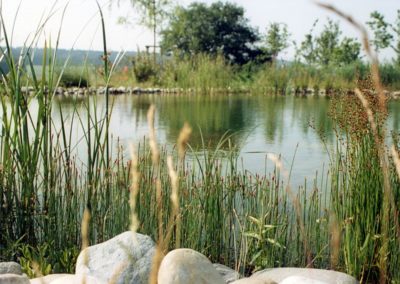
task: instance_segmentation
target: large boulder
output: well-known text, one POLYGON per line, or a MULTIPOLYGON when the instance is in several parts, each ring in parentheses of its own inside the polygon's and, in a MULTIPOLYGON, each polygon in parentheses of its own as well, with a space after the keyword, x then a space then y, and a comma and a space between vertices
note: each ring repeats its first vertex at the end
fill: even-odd
POLYGON ((30 284, 49 284, 58 279, 58 278, 62 278, 67 276, 71 276, 71 274, 50 274, 42 277, 38 277, 33 279, 30 279, 30 284))
POLYGON ((305 284, 355 284, 359 283, 356 279, 344 273, 328 270, 317 269, 297 268, 275 268, 263 270, 257 273, 248 278, 239 280, 231 283, 239 284, 244 283, 281 283, 290 284, 294 283, 305 284), (246 282, 246 280, 250 281, 252 282, 246 282))
POLYGON ((326 284, 326 282, 324 282, 317 280, 300 276, 291 276, 287 278, 286 278, 278 284, 326 284))
POLYGON ((21 267, 18 263, 14 262, 0 262, 0 274, 11 274, 22 275, 22 271, 21 267))
POLYGON ((61 277, 60 277, 50 282, 52 284, 107 284, 107 283, 92 276, 84 275, 69 275, 61 277))
POLYGON ((150 237, 140 234, 128 231, 117 236, 105 242, 89 247, 82 251, 78 257, 76 267, 76 274, 87 275, 92 276, 107 283, 111 281, 117 284, 128 284, 132 283, 139 284, 147 284, 152 266, 152 261, 155 250, 155 245, 153 241, 150 237), (85 258, 87 255, 87 261, 85 258))
POLYGON ((264 279, 253 277, 249 277, 247 278, 243 278, 239 280, 230 283, 233 284, 278 284, 278 283, 272 280, 264 279))
POLYGON ((177 249, 168 253, 164 258, 161 263, 158 274, 158 284, 185 284, 189 283, 194 284, 225 284, 224 280, 220 275, 209 259, 200 253, 190 249, 177 249))
POLYGON ((26 275, 8 274, 0 274, 0 283, 3 284, 30 284, 28 277, 26 275))

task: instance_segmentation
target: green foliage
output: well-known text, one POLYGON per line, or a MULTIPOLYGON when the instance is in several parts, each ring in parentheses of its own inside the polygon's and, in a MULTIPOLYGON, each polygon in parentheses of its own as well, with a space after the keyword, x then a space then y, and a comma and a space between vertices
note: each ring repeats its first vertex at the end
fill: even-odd
POLYGON ((339 24, 334 22, 330 19, 328 19, 328 23, 324 27, 321 33, 315 38, 316 46, 315 50, 316 54, 316 59, 319 65, 329 65, 333 61, 335 53, 339 45, 339 39, 342 33, 339 28, 339 24))
POLYGON ((271 213, 266 213, 268 214, 260 217, 261 218, 256 218, 252 216, 248 216, 248 220, 250 221, 250 231, 245 232, 244 236, 250 239, 249 242, 255 241, 255 243, 250 262, 250 264, 255 266, 255 271, 262 269, 262 268, 274 266, 276 263, 272 262, 271 264, 268 254, 271 250, 267 248, 272 246, 272 250, 278 249, 284 250, 287 248, 279 243, 275 238, 275 232, 280 225, 274 225, 266 224, 266 220, 271 218, 267 216, 271 213))
POLYGON ((257 33, 248 23, 248 19, 244 15, 244 9, 229 2, 224 3, 220 2, 213 3, 209 6, 203 3, 195 3, 190 4, 188 8, 178 7, 174 13, 167 29, 162 32, 163 38, 161 45, 164 51, 173 51, 185 56, 190 56, 194 54, 204 53, 215 56, 221 53, 228 61, 239 64, 244 64, 262 54, 262 51, 253 45, 260 39, 257 33))
POLYGON ((89 81, 87 77, 87 72, 85 72, 85 68, 81 68, 75 67, 76 68, 71 67, 63 70, 60 82, 60 86, 67 87, 88 87, 89 85, 89 81))
POLYGON ((51 248, 49 244, 42 244, 44 245, 39 245, 35 248, 29 245, 22 245, 20 251, 21 249, 21 256, 19 259, 23 272, 27 274, 29 278, 33 278, 50 274, 52 271, 52 267, 50 262, 48 258, 49 250, 51 248))
POLYGON ((397 56, 396 60, 399 65, 400 63, 400 10, 397 10, 397 18, 393 24, 388 23, 385 19, 384 16, 377 11, 372 12, 370 16, 371 19, 367 23, 374 35, 372 42, 377 52, 381 50, 389 47, 393 49, 397 56))
MULTIPOLYGON (((338 222, 342 238, 340 247, 340 251, 346 264, 346 272, 357 277, 364 283, 375 283, 379 281, 380 272, 399 280, 399 275, 397 271, 388 269, 382 271, 381 262, 381 254, 386 243, 390 243, 393 249, 384 261, 391 265, 398 262, 397 257, 392 258, 392 254, 397 254, 400 247, 400 239, 396 236, 395 209, 385 203, 384 176, 378 149, 384 144, 375 141, 384 141, 383 137, 377 137, 372 133, 367 114, 360 100, 354 96, 347 96, 339 98, 335 98, 333 102, 333 116, 346 138, 344 143, 338 143, 337 154, 333 156, 331 196, 333 209, 338 222), (390 229, 385 234, 385 225, 390 229), (388 220, 384 217, 387 212, 388 220)), ((365 91, 364 96, 368 102, 375 121, 381 131, 385 126, 386 116, 378 105, 378 100, 372 91, 365 91)), ((389 168, 391 177, 390 186, 393 193, 392 198, 398 198, 400 190, 400 181, 394 170, 394 164, 390 164, 389 168)), ((363 89, 368 88, 363 81, 359 87, 363 89)), ((397 200, 393 200, 394 204, 399 204, 397 200)))
POLYGON ((393 90, 399 90, 400 88, 400 65, 388 64, 384 64, 379 67, 380 72, 381 80, 384 86, 388 86, 389 87, 393 90))
POLYGON ((27 274, 29 278, 33 278, 43 276, 54 273, 74 273, 76 261, 79 254, 78 247, 66 248, 61 251, 54 250, 54 242, 46 243, 40 244, 35 247, 25 244, 21 244, 17 252, 19 256, 18 260, 22 268, 22 271, 27 274))
POLYGON ((389 24, 385 21, 384 16, 377 11, 375 11, 370 14, 371 20, 367 22, 367 24, 372 30, 374 34, 374 38, 373 38, 372 42, 375 48, 375 50, 380 51, 378 50, 384 49, 390 46, 393 39, 393 35, 391 35, 388 29, 389 29, 389 24))
POLYGON ((336 65, 345 65, 354 63, 360 59, 361 44, 354 39, 346 37, 342 38, 341 35, 342 33, 340 29, 339 24, 334 22, 330 18, 322 31, 319 35, 313 35, 313 31, 317 23, 317 20, 314 24, 309 34, 305 35, 305 39, 297 50, 297 56, 307 64, 311 65, 312 64, 321 66, 336 65))
POLYGON ((275 23, 271 23, 267 29, 266 38, 265 40, 266 44, 266 50, 267 48, 269 54, 271 54, 274 60, 277 58, 278 54, 284 50, 289 47, 289 35, 286 24, 275 23))
MULTIPOLYGON (((132 6, 132 7, 136 8, 140 18, 140 22, 148 28, 155 29, 163 23, 169 16, 170 11, 171 0, 129 0, 132 6)), ((118 4, 121 0, 117 0, 118 4)))
POLYGON ((170 88, 179 88, 190 89, 205 94, 212 92, 221 92, 229 90, 231 86, 235 81, 233 69, 222 56, 211 57, 210 55, 202 54, 198 54, 184 60, 177 58, 165 62, 161 76, 162 84, 163 85, 170 88))
POLYGON ((154 64, 154 61, 150 59, 149 54, 145 53, 138 52, 136 56, 132 60, 134 76, 135 76, 137 82, 141 83, 146 82, 151 82, 156 83, 157 76, 159 68, 158 66, 154 64))
POLYGON ((313 25, 309 33, 305 35, 305 39, 301 42, 300 47, 296 47, 296 57, 298 60, 302 59, 304 60, 306 64, 311 65, 315 63, 316 59, 315 48, 314 37, 313 33, 314 29, 318 23, 317 19, 313 24, 313 25))
POLYGON ((354 39, 345 37, 341 42, 337 48, 335 50, 333 56, 333 62, 338 64, 344 66, 352 64, 360 59, 361 44, 354 39))

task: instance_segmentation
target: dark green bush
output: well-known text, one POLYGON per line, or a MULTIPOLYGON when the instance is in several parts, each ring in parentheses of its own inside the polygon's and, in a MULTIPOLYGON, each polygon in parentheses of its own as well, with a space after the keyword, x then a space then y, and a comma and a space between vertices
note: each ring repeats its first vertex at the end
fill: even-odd
POLYGON ((60 82, 60 86, 67 87, 88 87, 89 85, 89 80, 88 80, 86 75, 80 70, 76 69, 67 69, 63 71, 62 77, 60 82))
POLYGON ((151 57, 146 53, 147 54, 141 53, 139 52, 133 59, 132 61, 135 78, 137 82, 141 83, 145 82, 152 81, 154 82, 156 77, 158 73, 158 68, 154 63, 151 57))

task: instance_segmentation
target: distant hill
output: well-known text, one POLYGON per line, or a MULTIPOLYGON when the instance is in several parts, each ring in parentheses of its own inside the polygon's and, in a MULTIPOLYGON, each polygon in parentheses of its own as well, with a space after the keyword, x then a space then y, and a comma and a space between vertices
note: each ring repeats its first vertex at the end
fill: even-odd
MULTIPOLYGON (((62 66, 69 57, 68 66, 81 66, 85 64, 98 66, 103 64, 102 58, 103 52, 101 51, 75 50, 57 49, 57 59, 58 65, 62 66)), ((33 66, 42 65, 44 53, 44 50, 41 48, 37 48, 31 51, 33 59, 33 66)), ((131 59, 137 52, 126 52, 119 66, 131 65, 131 59)), ((12 49, 12 52, 15 59, 17 59, 21 53, 22 47, 17 47, 12 49)), ((118 53, 118 52, 112 51, 110 54, 110 59, 113 63, 118 53)), ((8 69, 4 61, 0 62, 0 66, 6 73, 8 69)), ((49 51, 47 51, 47 56, 50 56, 49 51)), ((24 63, 27 64, 27 62, 24 63)))

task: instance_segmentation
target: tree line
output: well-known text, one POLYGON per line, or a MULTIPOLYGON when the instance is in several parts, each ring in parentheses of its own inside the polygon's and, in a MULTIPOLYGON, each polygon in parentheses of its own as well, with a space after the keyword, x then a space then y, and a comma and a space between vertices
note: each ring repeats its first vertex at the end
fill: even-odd
MULTIPOLYGON (((291 45, 295 48, 296 60, 308 64, 318 66, 338 65, 342 66, 361 60, 361 45, 357 39, 349 37, 343 35, 339 23, 329 19, 320 32, 316 34, 315 29, 320 21, 316 20, 310 31, 299 44, 291 41, 291 36, 285 23, 270 23, 264 32, 260 33, 257 28, 251 26, 243 8, 233 3, 227 2, 216 2, 209 5, 198 2, 193 2, 187 7, 178 6, 174 7, 171 0, 129 0, 141 15, 141 22, 154 32, 154 51, 156 44, 156 38, 158 33, 161 37, 160 46, 163 53, 171 53, 183 57, 189 57, 197 54, 220 55, 233 64, 243 65, 249 62, 262 63, 268 61, 275 61, 281 53, 291 45)), ((395 62, 400 65, 400 11, 399 9, 394 23, 389 23, 382 14, 376 11, 372 12, 367 24, 373 35, 371 42, 378 53, 384 49, 389 48, 393 49, 396 57, 395 62)))

